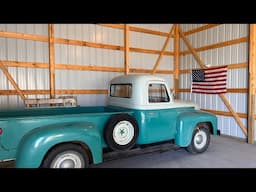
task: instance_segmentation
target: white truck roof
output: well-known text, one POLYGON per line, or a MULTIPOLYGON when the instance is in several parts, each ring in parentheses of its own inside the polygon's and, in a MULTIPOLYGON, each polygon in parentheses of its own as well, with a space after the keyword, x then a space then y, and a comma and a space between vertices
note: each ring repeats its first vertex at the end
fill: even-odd
POLYGON ((165 109, 169 108, 188 107, 193 107, 197 108, 199 107, 195 104, 191 102, 178 100, 174 100, 171 94, 170 93, 170 89, 167 84, 165 79, 154 75, 143 75, 134 74, 130 75, 122 75, 114 78, 110 81, 110 85, 115 84, 132 84, 132 98, 111 97, 109 94, 108 99, 108 104, 110 105, 124 107, 134 109, 165 109), (164 84, 167 90, 170 99, 169 102, 150 103, 148 97, 148 88, 150 83, 157 83, 164 84))

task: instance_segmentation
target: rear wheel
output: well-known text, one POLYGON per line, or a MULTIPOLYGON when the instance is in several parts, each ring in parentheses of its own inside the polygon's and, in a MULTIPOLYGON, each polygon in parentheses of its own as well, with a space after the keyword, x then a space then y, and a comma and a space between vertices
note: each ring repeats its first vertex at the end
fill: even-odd
POLYGON ((207 150, 208 147, 210 143, 210 132, 208 127, 207 124, 198 124, 193 133, 192 138, 190 145, 185 149, 193 154, 202 153, 207 150))
POLYGON ((87 154, 81 146, 74 144, 68 143, 70 144, 63 144, 55 147, 49 151, 44 160, 42 166, 44 168, 85 168, 89 166, 89 158, 87 154))

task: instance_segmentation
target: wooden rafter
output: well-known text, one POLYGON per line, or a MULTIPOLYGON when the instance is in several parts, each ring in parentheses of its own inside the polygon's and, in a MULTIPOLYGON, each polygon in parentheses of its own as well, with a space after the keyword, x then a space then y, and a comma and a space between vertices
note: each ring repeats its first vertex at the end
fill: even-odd
POLYGON ((6 68, 2 63, 1 61, 0 63, 0 67, 3 72, 6 76, 7 78, 18 93, 24 102, 25 98, 26 99, 25 95, 24 95, 19 87, 16 83, 14 79, 13 79, 11 75, 6 68))
POLYGON ((205 30, 215 27, 221 25, 219 24, 209 24, 202 26, 185 32, 184 31, 184 35, 188 35, 199 32, 205 30))
MULTIPOLYGON (((73 45, 84 46, 96 48, 100 48, 105 49, 115 50, 124 51, 125 47, 124 46, 114 45, 99 43, 84 41, 68 39, 60 38, 54 38, 54 42, 56 43, 63 44, 73 45)), ((158 50, 155 50, 139 48, 130 47, 129 51, 130 50, 132 52, 136 52, 152 54, 159 54, 162 52, 158 50)), ((174 55, 174 53, 169 51, 164 52, 164 55, 170 55, 170 56, 174 55)))
MULTIPOLYGON (((125 72, 124 68, 118 67, 97 66, 90 66, 74 64, 55 64, 55 69, 66 70, 73 70, 90 71, 94 71, 113 72, 125 72)), ((16 67, 35 68, 40 68, 47 69, 49 68, 49 64, 48 63, 30 62, 24 62, 12 61, 8 61, 0 60, 0 62, 2 62, 4 66, 12 67, 16 67)), ((131 68, 129 69, 130 73, 146 73, 151 74, 152 70, 150 69, 135 68, 131 68)), ((171 70, 157 70, 156 73, 163 74, 172 74, 175 73, 171 70)))
POLYGON ((166 40, 157 59, 157 60, 152 70, 152 74, 155 74, 158 66, 159 66, 161 60, 163 56, 167 46, 169 42, 171 36, 174 30, 176 24, 173 24, 170 30, 169 35, 166 39, 166 40))
POLYGON ((249 53, 249 84, 248 103, 248 143, 254 144, 254 125, 255 103, 255 91, 256 85, 255 87, 256 77, 256 24, 250 24, 250 34, 249 53))
POLYGON ((183 40, 189 49, 192 53, 194 57, 200 66, 200 67, 204 69, 207 68, 204 64, 203 62, 193 47, 189 40, 184 34, 180 28, 179 33, 180 31, 180 35, 183 40))
MULTIPOLYGON (((247 136, 247 130, 246 128, 243 124, 241 120, 238 115, 230 104, 228 100, 226 98, 224 94, 219 94, 220 97, 226 106, 232 114, 235 119, 237 123, 240 127, 246 136, 247 136)), ((184 34, 180 28, 180 34, 185 43, 189 49, 192 53, 194 57, 200 66, 200 67, 204 69, 207 68, 207 67, 200 58, 199 56, 193 47, 189 40, 184 34)))
POLYGON ((49 24, 48 26, 49 40, 49 71, 50 75, 49 73, 50 87, 50 98, 55 98, 55 70, 54 53, 54 26, 53 24, 49 24))
MULTIPOLYGON (((232 113, 231 112, 223 111, 214 110, 206 109, 201 109, 201 110, 209 112, 217 115, 224 116, 228 116, 233 117, 232 113)), ((247 114, 245 113, 237 113, 240 118, 247 118, 247 114)))
POLYGON ((125 57, 125 73, 126 75, 129 74, 130 63, 129 62, 129 27, 126 23, 125 25, 124 32, 124 38, 125 36, 124 41, 124 43, 125 47, 124 45, 125 49, 124 51, 125 57))
MULTIPOLYGON (((248 63, 238 63, 236 64, 226 64, 228 67, 228 69, 234 69, 243 68, 247 68, 248 67, 248 63)), ((180 74, 191 73, 191 69, 184 69, 182 70, 179 71, 180 74)), ((196 68, 194 69, 198 69, 200 68, 196 68)))
MULTIPOLYGON (((155 35, 163 36, 167 37, 169 34, 167 32, 163 32, 154 30, 147 29, 139 27, 129 26, 130 30, 131 31, 145 33, 155 35)), ((124 29, 124 25, 118 24, 98 24, 102 26, 109 27, 119 29, 124 29)), ((172 37, 174 37, 173 35, 172 37)))
MULTIPOLYGON (((228 88, 227 91, 229 93, 248 93, 248 89, 246 88, 228 88)), ((179 92, 191 92, 191 89, 179 89, 179 92)))

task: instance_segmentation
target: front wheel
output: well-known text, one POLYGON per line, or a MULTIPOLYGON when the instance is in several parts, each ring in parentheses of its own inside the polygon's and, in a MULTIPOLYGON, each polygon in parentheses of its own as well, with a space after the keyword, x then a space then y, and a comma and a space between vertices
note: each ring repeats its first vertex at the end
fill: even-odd
POLYGON ((210 133, 208 127, 204 126, 202 126, 199 124, 195 129, 193 133, 190 145, 187 148, 186 146, 186 150, 193 154, 202 153, 207 150, 208 147, 210 143, 210 133))
POLYGON ((48 152, 43 162, 42 167, 43 168, 85 168, 89 166, 89 158, 87 154, 81 146, 75 144, 67 143, 68 144, 63 144, 55 147, 48 152))

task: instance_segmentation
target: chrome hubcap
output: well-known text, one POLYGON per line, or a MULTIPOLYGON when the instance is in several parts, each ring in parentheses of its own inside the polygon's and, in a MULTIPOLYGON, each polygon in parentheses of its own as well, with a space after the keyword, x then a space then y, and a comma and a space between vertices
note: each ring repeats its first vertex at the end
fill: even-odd
POLYGON ((201 149, 206 145, 207 141, 207 136, 205 132, 200 130, 195 134, 194 140, 194 144, 197 149, 201 149))
POLYGON ((84 165, 83 159, 81 155, 78 153, 74 151, 70 152, 67 152, 59 154, 53 161, 51 165, 51 168, 82 168, 84 165))

